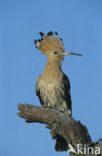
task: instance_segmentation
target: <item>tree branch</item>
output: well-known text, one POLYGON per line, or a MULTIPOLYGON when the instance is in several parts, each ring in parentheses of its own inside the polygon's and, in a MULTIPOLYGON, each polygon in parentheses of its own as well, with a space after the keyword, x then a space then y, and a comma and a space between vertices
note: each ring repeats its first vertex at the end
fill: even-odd
MULTIPOLYGON (((40 107, 27 104, 20 104, 19 103, 18 108, 21 111, 18 114, 18 115, 26 120, 26 122, 37 122, 42 123, 48 125, 49 129, 50 127, 52 131, 53 129, 53 132, 58 134, 65 138, 66 141, 68 145, 70 144, 74 147, 76 148, 76 144, 86 145, 89 146, 93 145, 95 149, 96 144, 99 144, 96 146, 101 146, 101 150, 102 149, 102 145, 98 143, 92 143, 92 141, 88 133, 88 132, 87 128, 83 125, 82 125, 80 121, 75 121, 72 117, 65 115, 65 114, 53 109, 49 108, 40 107)), ((71 156, 75 156, 78 154, 71 153, 70 152, 71 156)), ((92 155, 87 155, 90 156, 92 155)), ((82 156, 82 154, 80 155, 82 156)), ((83 155, 85 156, 85 154, 83 155)))

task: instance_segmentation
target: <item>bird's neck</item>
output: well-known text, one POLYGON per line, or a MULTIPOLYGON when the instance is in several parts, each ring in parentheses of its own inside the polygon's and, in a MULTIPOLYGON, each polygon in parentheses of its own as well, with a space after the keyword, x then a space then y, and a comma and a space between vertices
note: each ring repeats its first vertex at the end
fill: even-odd
POLYGON ((47 63, 44 69, 43 74, 44 76, 52 78, 51 77, 53 78, 56 77, 60 77, 59 76, 62 72, 61 67, 61 63, 56 62, 58 61, 50 60, 48 59, 47 63))

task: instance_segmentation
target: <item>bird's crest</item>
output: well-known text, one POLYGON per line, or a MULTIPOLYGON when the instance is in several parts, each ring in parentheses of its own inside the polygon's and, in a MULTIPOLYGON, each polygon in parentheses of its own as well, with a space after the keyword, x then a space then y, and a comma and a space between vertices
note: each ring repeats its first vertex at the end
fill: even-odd
POLYGON ((64 51, 64 45, 62 40, 59 36, 57 32, 55 32, 55 34, 51 31, 49 32, 46 34, 45 34, 41 32, 40 33, 41 39, 35 40, 34 41, 34 42, 36 46, 41 52, 46 54, 53 50, 59 50, 64 51))

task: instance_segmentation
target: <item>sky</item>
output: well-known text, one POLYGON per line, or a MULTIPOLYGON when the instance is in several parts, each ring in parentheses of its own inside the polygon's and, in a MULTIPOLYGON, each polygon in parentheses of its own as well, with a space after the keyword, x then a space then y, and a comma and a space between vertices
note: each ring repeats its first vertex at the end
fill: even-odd
POLYGON ((63 40, 66 51, 71 51, 83 54, 83 57, 71 56, 65 56, 62 68, 70 80, 71 86, 72 108, 73 116, 76 120, 80 120, 83 124, 87 126, 90 135, 93 141, 96 141, 102 137, 102 124, 100 124, 102 116, 102 1, 100 0, 50 0, 13 0, 0 0, 0 155, 3 156, 36 156, 48 156, 67 156, 68 152, 56 152, 54 149, 54 141, 49 134, 49 130, 45 128, 45 125, 37 123, 28 124, 21 118, 17 116, 18 111, 17 107, 18 103, 26 103, 40 106, 40 103, 36 95, 35 90, 36 81, 39 74, 41 74, 46 63, 46 56, 41 54, 34 46, 33 40, 39 38, 39 31, 46 33, 49 31, 57 31, 63 40))

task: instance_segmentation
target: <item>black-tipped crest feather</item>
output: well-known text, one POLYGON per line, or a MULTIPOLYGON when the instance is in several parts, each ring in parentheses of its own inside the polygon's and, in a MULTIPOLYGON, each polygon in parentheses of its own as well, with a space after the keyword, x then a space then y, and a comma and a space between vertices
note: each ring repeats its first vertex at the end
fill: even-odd
POLYGON ((44 35, 44 34, 45 33, 41 32, 39 33, 42 38, 44 35))
POLYGON ((47 33, 48 36, 53 35, 53 32, 51 31, 47 33))

